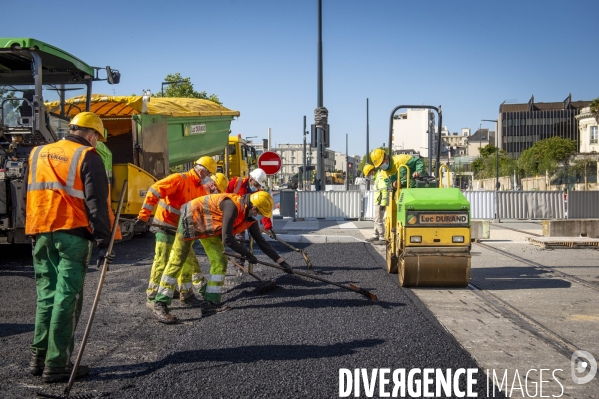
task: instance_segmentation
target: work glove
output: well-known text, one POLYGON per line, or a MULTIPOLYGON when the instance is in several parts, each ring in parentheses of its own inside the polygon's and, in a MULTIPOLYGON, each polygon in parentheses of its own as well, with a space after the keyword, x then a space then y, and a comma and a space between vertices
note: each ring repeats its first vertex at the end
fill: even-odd
POLYGON ((291 274, 293 273, 293 271, 291 267, 287 262, 283 261, 284 262, 279 263, 279 266, 283 267, 285 272, 291 274))
POLYGON ((136 218, 134 222, 134 227, 144 227, 148 224, 142 220, 138 218, 136 218))
POLYGON ((383 212, 386 210, 386 206, 384 205, 380 205, 379 208, 380 211, 383 212))
POLYGON ((258 260, 257 259, 254 255, 250 253, 250 254, 245 255, 247 261, 251 264, 257 264, 258 260))
POLYGON ((275 233, 274 230, 270 229, 266 230, 265 230, 269 237, 273 239, 276 239, 277 238, 275 233))
POLYGON ((107 262, 107 264, 111 264, 115 258, 115 253, 113 252, 107 253, 107 248, 103 248, 98 250, 97 266, 96 264, 97 268, 99 268, 103 265, 105 258, 107 262))

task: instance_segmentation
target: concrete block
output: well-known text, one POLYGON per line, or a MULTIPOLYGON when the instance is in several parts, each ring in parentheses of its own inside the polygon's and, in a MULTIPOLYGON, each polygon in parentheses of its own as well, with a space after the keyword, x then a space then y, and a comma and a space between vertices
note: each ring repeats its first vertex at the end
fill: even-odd
MULTIPOLYGON (((296 234, 277 234, 277 237, 286 242, 291 243, 299 243, 303 242, 302 237, 302 235, 296 234)), ((268 241, 276 241, 268 237, 264 238, 268 241)))
POLYGON ((490 220, 471 220, 471 240, 490 239, 490 220))
POLYGON ((302 242, 312 243, 317 244, 323 244, 327 242, 327 236, 323 235, 305 235, 303 236, 302 237, 302 242))
POLYGON ((547 237, 580 237, 599 238, 599 219, 569 219, 565 220, 543 220, 543 235, 547 237))
POLYGON ((343 236, 338 235, 334 236, 328 236, 327 238, 327 242, 330 243, 346 243, 363 241, 351 236, 343 236))

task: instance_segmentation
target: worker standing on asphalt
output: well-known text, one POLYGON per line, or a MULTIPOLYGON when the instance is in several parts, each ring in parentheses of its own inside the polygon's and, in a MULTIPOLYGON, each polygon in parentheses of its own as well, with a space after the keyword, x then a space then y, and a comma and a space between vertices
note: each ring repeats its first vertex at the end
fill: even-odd
MULTIPOLYGON (((250 174, 248 178, 234 177, 230 180, 226 193, 233 193, 242 196, 249 193, 260 191, 265 185, 267 174, 260 168, 255 168, 250 174)), ((273 225, 270 217, 263 217, 262 222, 265 232, 273 239, 277 238, 273 229, 273 225)), ((241 235, 236 238, 243 239, 243 234, 241 233, 241 235)))
MULTIPOLYGON (((111 233, 111 222, 114 218, 108 204, 108 181, 102 160, 94 148, 98 140, 105 141, 103 122, 98 116, 90 112, 81 112, 71 120, 68 133, 64 140, 36 147, 30 152, 26 209, 26 234, 35 236, 35 246, 33 252, 33 262, 36 280, 37 302, 34 338, 31 346, 32 358, 29 369, 30 373, 36 376, 42 375, 42 382, 55 382, 69 379, 73 365, 70 359, 74 346, 74 333, 82 308, 84 281, 94 241, 99 248, 98 256, 100 261, 112 262, 114 254, 107 254, 111 233)), ((89 366, 79 365, 77 377, 89 374, 89 366)))
MULTIPOLYGON (((174 173, 150 186, 136 221, 138 225, 147 223, 155 207, 156 209, 153 222, 156 238, 155 255, 151 270, 149 283, 146 292, 147 299, 146 304, 150 309, 154 308, 156 295, 167 264, 175 237, 174 233, 179 222, 181 206, 192 199, 209 194, 213 181, 210 177, 216 170, 216 161, 208 155, 200 158, 195 162, 194 167, 185 173, 174 173)), ((197 299, 193 291, 193 286, 201 295, 205 288, 204 278, 201 272, 199 264, 194 252, 190 251, 186 260, 177 276, 181 305, 196 307, 201 305, 201 301, 197 299)))
MULTIPOLYGON (((418 177, 423 175, 425 171, 425 165, 423 159, 419 157, 415 157, 405 154, 396 155, 390 158, 383 149, 377 148, 370 152, 370 158, 375 168, 378 168, 384 171, 383 175, 385 183, 388 185, 388 189, 396 188, 397 172, 400 165, 406 165, 409 169, 412 178, 418 177)), ((407 182, 405 168, 401 168, 400 175, 401 187, 405 187, 407 182)), ((410 187, 415 187, 415 180, 410 180, 410 187)))
POLYGON ((363 171, 365 176, 371 178, 374 176, 374 181, 373 185, 375 190, 374 195, 374 229, 372 237, 368 238, 366 241, 374 244, 381 245, 385 244, 384 221, 384 217, 388 199, 387 185, 384 181, 383 173, 381 170, 377 170, 372 164, 365 164, 363 171))
POLYGON ((245 257, 251 263, 257 263, 257 258, 235 239, 235 234, 247 229, 250 235, 265 254, 281 266, 291 272, 290 266, 277 253, 261 234, 257 221, 272 215, 274 201, 271 195, 263 190, 242 196, 231 194, 215 194, 194 199, 181 207, 181 217, 170 257, 156 299, 155 317, 162 323, 171 324, 177 322, 177 318, 168 312, 176 282, 175 278, 190 251, 193 240, 200 238, 211 264, 210 274, 212 279, 208 283, 205 299, 210 305, 202 308, 205 313, 218 312, 219 308, 228 260, 223 253, 225 245, 245 257))

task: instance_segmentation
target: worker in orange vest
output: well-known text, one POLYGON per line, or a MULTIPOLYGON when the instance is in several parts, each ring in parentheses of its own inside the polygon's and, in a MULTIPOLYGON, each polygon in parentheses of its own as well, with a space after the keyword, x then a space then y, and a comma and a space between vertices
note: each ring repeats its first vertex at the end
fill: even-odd
MULTIPOLYGON (((230 181, 226 193, 233 193, 241 196, 250 193, 260 191, 265 185, 267 175, 260 167, 252 171, 248 177, 244 178, 238 177, 233 177, 230 181)), ((275 239, 276 235, 273 229, 272 220, 268 217, 263 217, 262 223, 266 232, 271 238, 275 239)), ((237 238, 239 239, 243 239, 243 231, 237 238)))
POLYGON ((235 239, 235 234, 247 230, 261 250, 274 261, 291 273, 292 269, 262 236, 257 221, 272 215, 274 201, 271 195, 263 191, 259 191, 242 196, 231 194, 215 194, 197 198, 182 206, 179 224, 169 261, 164 273, 167 278, 162 279, 156 300, 155 316, 161 323, 172 324, 177 322, 177 318, 169 312, 168 307, 171 303, 175 286, 173 277, 177 275, 190 251, 193 240, 200 239, 211 264, 210 274, 212 278, 208 283, 205 298, 208 303, 202 310, 210 313, 224 310, 220 303, 228 260, 224 253, 225 245, 244 256, 251 263, 257 263, 257 258, 235 239), (158 306, 162 308, 158 314, 158 306))
MULTIPOLYGON (((146 304, 152 311, 155 305, 154 301, 168 260, 175 237, 174 233, 179 222, 181 206, 194 198, 210 194, 214 182, 210 177, 216 170, 217 165, 214 159, 208 156, 203 156, 196 161, 194 167, 185 173, 174 173, 155 183, 149 188, 136 222, 138 225, 148 223, 152 212, 156 210, 152 221, 153 228, 156 238, 155 255, 151 270, 149 283, 146 292, 147 299, 146 304)), ((181 305, 195 307, 201 306, 201 301, 194 295, 193 286, 201 295, 205 289, 205 282, 197 259, 194 252, 190 251, 180 273, 177 277, 181 305)))
MULTIPOLYGON (((69 379, 73 367, 70 357, 74 347, 74 333, 82 308, 84 282, 93 244, 99 247, 99 261, 106 259, 110 264, 114 258, 114 253, 107 253, 114 216, 109 208, 108 195, 108 182, 102 159, 95 149, 97 141, 106 141, 102 120, 92 112, 81 112, 71 120, 68 133, 64 140, 36 147, 30 152, 26 208, 26 234, 35 236, 33 259, 36 280, 37 302, 34 338, 31 346, 32 356, 29 370, 32 375, 42 375, 42 382, 55 382, 69 379)), ((79 365, 77 377, 89 374, 89 366, 79 365)))

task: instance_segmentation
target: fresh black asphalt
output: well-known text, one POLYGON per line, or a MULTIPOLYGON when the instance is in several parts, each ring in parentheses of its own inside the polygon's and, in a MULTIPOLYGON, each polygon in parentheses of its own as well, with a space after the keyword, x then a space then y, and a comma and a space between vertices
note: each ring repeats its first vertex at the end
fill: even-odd
MULTIPOLYGON (((90 393, 100 397, 119 398, 339 398, 339 369, 374 368, 405 369, 424 368, 457 369, 478 368, 476 362, 436 321, 434 317, 409 291, 398 287, 396 275, 388 275, 384 269, 384 259, 367 243, 296 245, 307 250, 314 267, 313 271, 308 270, 301 255, 279 244, 273 245, 292 267, 305 272, 318 272, 319 276, 343 284, 355 283, 377 295, 380 302, 376 303, 356 293, 258 265, 254 271, 263 279, 275 279, 278 288, 266 295, 254 295, 259 282, 246 275, 238 275, 234 267, 229 264, 224 301, 233 310, 200 319, 200 310, 183 308, 174 300, 171 310, 181 321, 175 325, 162 325, 151 317, 145 305, 145 291, 154 249, 153 237, 148 235, 115 245, 117 258, 107 275, 100 302, 83 359, 92 369, 90 376, 74 384, 72 394, 90 393)), ((46 385, 26 372, 29 356, 28 347, 32 339, 35 307, 35 282, 28 251, 1 247, 0 253, 0 354, 3 360, 0 367, 0 397, 5 398, 34 397, 37 391, 60 394, 65 384, 46 385)), ((81 341, 100 274, 96 267, 90 267, 86 281, 84 311, 77 330, 77 342, 81 341)), ((480 368, 476 389, 479 397, 486 397, 486 378, 480 368)), ((207 273, 207 259, 199 243, 195 246, 203 271, 207 273)), ((259 260, 270 261, 264 255, 258 254, 259 260)))

